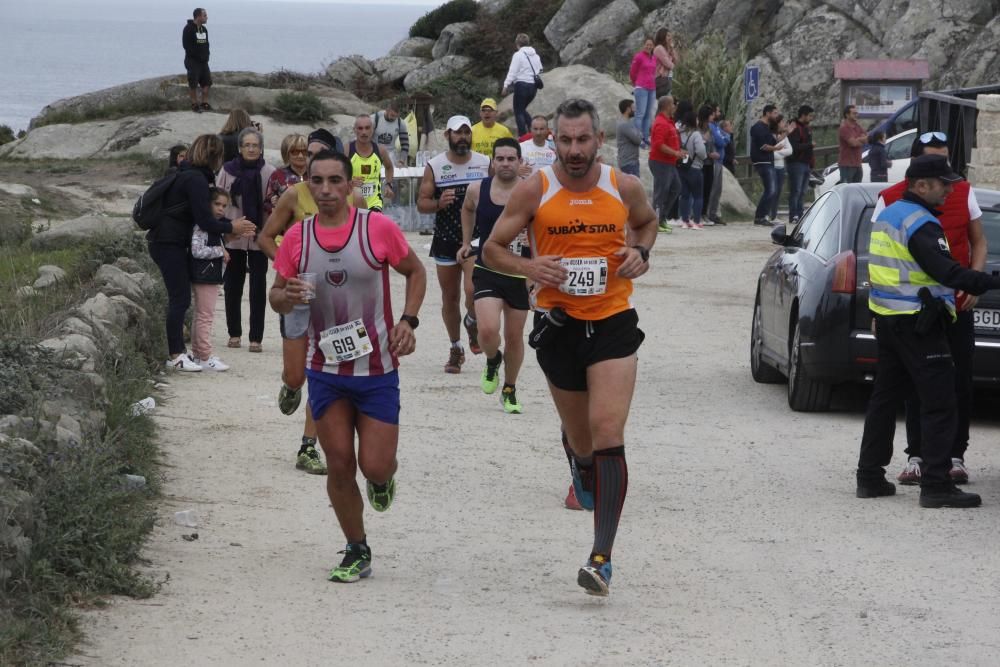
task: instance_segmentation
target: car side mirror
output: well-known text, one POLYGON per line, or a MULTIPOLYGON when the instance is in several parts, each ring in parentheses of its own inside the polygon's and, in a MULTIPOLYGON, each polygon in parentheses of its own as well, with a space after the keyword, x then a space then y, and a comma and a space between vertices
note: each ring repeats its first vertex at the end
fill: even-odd
POLYGON ((784 223, 780 223, 775 225, 770 234, 771 239, 773 244, 781 246, 788 246, 792 238, 787 233, 786 228, 784 223))

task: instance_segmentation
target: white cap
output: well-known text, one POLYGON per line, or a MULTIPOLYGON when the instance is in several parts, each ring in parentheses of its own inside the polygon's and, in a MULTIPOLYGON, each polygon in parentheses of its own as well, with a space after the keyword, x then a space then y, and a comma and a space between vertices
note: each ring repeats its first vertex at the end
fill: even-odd
POLYGON ((467 116, 459 115, 454 115, 448 119, 446 127, 447 130, 455 131, 461 129, 462 126, 468 126, 471 130, 472 123, 467 116))

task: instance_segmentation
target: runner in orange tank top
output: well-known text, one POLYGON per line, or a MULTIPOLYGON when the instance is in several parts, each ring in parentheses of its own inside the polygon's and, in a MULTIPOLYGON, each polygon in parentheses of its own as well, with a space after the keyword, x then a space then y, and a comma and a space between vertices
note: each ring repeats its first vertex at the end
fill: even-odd
POLYGON ((518 184, 482 250, 485 263, 504 273, 526 276, 535 283, 535 328, 528 337, 548 382, 570 449, 575 494, 581 505, 594 511, 594 541, 588 561, 577 573, 577 582, 590 594, 606 596, 611 577, 611 552, 627 490, 627 468, 624 449, 624 431, 635 383, 638 349, 644 337, 629 299, 633 280, 648 271, 649 250, 657 236, 657 218, 638 179, 598 162, 597 155, 604 138, 596 109, 586 100, 571 98, 557 107, 554 132, 558 162, 518 184), (533 256, 531 260, 512 254, 508 245, 527 227, 533 256))

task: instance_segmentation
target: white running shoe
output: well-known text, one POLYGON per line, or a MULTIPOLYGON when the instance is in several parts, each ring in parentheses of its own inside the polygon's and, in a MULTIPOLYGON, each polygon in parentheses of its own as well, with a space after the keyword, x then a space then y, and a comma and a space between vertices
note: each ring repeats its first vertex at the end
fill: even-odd
POLYGON ((222 372, 228 370, 229 366, 223 362, 216 356, 212 356, 205 360, 199 360, 198 362, 202 370, 222 372))
POLYGON ((201 365, 187 354, 184 353, 173 359, 167 360, 165 365, 167 369, 175 370, 185 372, 200 372, 202 369, 201 365))

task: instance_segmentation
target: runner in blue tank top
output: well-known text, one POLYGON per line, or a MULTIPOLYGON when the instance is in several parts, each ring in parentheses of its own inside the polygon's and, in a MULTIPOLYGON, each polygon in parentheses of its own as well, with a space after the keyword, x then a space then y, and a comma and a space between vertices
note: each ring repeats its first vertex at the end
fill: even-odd
MULTIPOLYGON (((488 266, 472 244, 475 237, 481 242, 489 237, 497 220, 505 208, 511 192, 519 181, 518 174, 522 162, 520 144, 512 138, 501 138, 495 142, 493 150, 494 176, 468 186, 462 210, 462 246, 456 259, 468 262, 475 256, 475 266, 472 274, 473 294, 479 342, 488 360, 481 376, 481 387, 485 394, 493 394, 499 386, 499 366, 504 361, 504 380, 500 401, 507 414, 521 414, 522 408, 516 397, 516 381, 524 356, 524 329, 529 309, 528 291, 525 278, 500 272, 488 266), (501 316, 504 324, 503 334, 504 354, 500 350, 500 336, 501 316)), ((512 250, 525 254, 528 246, 526 236, 512 243, 512 250)))

